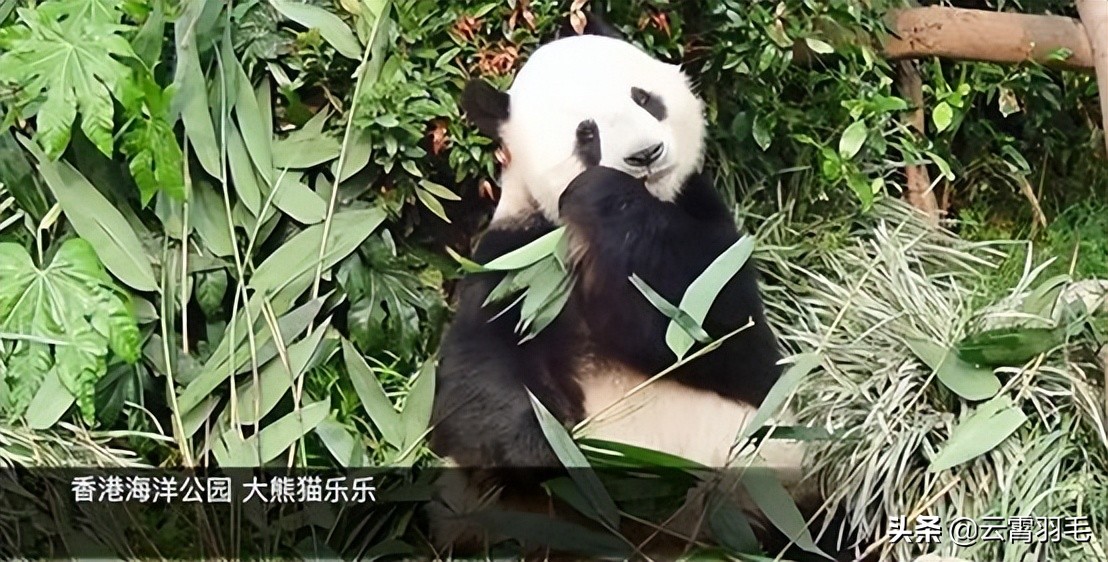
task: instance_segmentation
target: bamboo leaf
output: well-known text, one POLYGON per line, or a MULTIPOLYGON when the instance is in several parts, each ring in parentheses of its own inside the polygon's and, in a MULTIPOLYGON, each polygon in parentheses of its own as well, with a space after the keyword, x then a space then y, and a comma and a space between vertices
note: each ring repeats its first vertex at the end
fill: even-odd
POLYGON ((404 429, 404 436, 405 449, 414 447, 423 437, 430 425, 435 388, 435 361, 427 360, 423 364, 411 386, 401 417, 404 429))
POLYGON ((342 341, 343 356, 348 375, 359 397, 366 412, 386 441, 397 449, 404 449, 405 431, 400 414, 388 398, 379 380, 353 345, 345 337, 342 341))
POLYGON ((935 472, 945 470, 969 461, 992 450, 1019 429, 1027 420, 1026 416, 1009 396, 1000 395, 982 404, 970 415, 953 428, 949 438, 932 461, 929 470, 935 472))
POLYGON ((595 519, 605 524, 612 529, 619 529, 619 510, 598 477, 589 465, 584 455, 563 426, 530 391, 527 391, 545 437, 564 466, 569 470, 570 476, 595 510, 595 519))
POLYGON ((822 359, 819 353, 807 353, 796 357, 794 362, 782 375, 770 390, 754 415, 739 434, 735 443, 743 443, 757 431, 762 428, 774 413, 780 409, 802 380, 806 376, 819 365, 822 359))
MULTIPOLYGON (((330 319, 326 319, 315 331, 299 341, 291 344, 286 351, 288 365, 278 357, 271 360, 262 367, 258 374, 257 385, 252 378, 243 383, 238 390, 238 422, 242 424, 258 424, 278 403, 294 384, 309 368, 313 359, 319 350, 322 339, 328 328, 330 319)), ((225 415, 230 416, 229 405, 225 415)))
POLYGON ((750 467, 744 470, 741 479, 744 486, 753 501, 772 523, 801 549, 824 557, 830 560, 835 560, 819 549, 812 538, 804 518, 796 506, 788 492, 782 485, 772 470, 764 467, 750 467))
MULTIPOLYGON (((702 325, 713 303, 726 284, 737 274, 746 263, 754 249, 754 238, 749 236, 744 236, 717 257, 689 286, 682 298, 679 307, 698 325, 702 325)), ((694 344, 694 338, 681 327, 678 322, 671 320, 666 330, 666 343, 679 359, 684 357, 694 344)))
POLYGON ((356 37, 347 25, 336 15, 322 8, 310 4, 295 2, 288 0, 271 0, 274 7, 285 17, 306 27, 318 29, 321 36, 345 57, 357 60, 361 58, 362 48, 356 37))
POLYGON ((949 389, 968 400, 983 400, 994 396, 1001 389, 1001 384, 991 368, 976 367, 960 359, 956 351, 946 349, 930 341, 917 338, 906 338, 909 347, 916 356, 935 372, 936 377, 949 389))
POLYGON ((127 285, 139 291, 157 292, 159 287, 149 259, 137 235, 120 212, 78 171, 66 161, 51 161, 27 139, 20 137, 20 141, 37 159, 40 173, 79 236, 91 243, 99 259, 109 271, 127 285))
POLYGON ((260 466, 275 459, 305 435, 317 427, 326 417, 330 408, 329 400, 325 399, 305 406, 298 411, 293 411, 246 439, 238 442, 236 431, 229 431, 223 435, 227 444, 227 449, 233 462, 232 466, 260 466))

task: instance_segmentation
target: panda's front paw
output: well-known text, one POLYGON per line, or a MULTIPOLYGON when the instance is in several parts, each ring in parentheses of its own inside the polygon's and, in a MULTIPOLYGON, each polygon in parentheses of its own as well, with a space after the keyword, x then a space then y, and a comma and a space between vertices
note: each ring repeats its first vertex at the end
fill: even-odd
POLYGON ((643 181, 617 169, 595 166, 587 169, 572 180, 559 199, 559 212, 566 221, 571 222, 609 217, 626 209, 633 199, 647 194, 643 181))

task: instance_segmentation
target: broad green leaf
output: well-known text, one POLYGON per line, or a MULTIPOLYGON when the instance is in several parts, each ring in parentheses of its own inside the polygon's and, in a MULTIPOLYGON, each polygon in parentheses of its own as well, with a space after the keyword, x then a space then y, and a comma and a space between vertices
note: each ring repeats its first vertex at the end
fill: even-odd
POLYGON ((601 464, 608 466, 625 467, 629 468, 650 466, 654 467, 677 468, 691 470, 703 470, 709 468, 704 465, 682 457, 663 452, 624 443, 592 438, 581 438, 577 441, 588 462, 594 466, 601 464))
POLYGON ((941 132, 947 129, 952 123, 954 115, 952 107, 945 101, 939 103, 932 111, 932 120, 938 132, 941 132))
POLYGON ((237 127, 229 124, 226 131, 228 165, 234 189, 239 196, 239 200, 255 218, 261 214, 264 197, 263 192, 263 187, 257 176, 246 145, 237 127))
POLYGON ((909 347, 916 356, 935 372, 936 377, 952 391, 968 400, 983 400, 993 397, 1001 389, 1001 384, 991 368, 977 367, 960 359, 956 351, 947 349, 933 342, 917 338, 906 338, 909 347))
POLYGON ((348 26, 336 15, 329 11, 314 5, 286 0, 271 0, 272 5, 287 18, 296 22, 306 27, 318 29, 321 36, 345 57, 357 60, 362 57, 362 46, 348 26))
POLYGON ((403 423, 405 448, 410 448, 416 445, 423 437, 430 425, 435 388, 435 360, 426 360, 417 374, 408 394, 404 408, 401 414, 401 422, 403 423))
POLYGON ((535 411, 543 433, 562 464, 569 470, 570 476, 595 510, 597 520, 602 522, 612 529, 618 529, 620 516, 618 508, 605 489, 599 478, 589 465, 584 455, 565 428, 529 390, 528 395, 535 411))
POLYGON ((185 199, 185 187, 183 173, 183 155, 171 125, 161 117, 139 118, 124 136, 122 149, 129 157, 129 171, 140 191, 140 203, 145 207, 160 189, 178 200, 185 199))
POLYGON ((343 424, 331 417, 318 424, 314 431, 324 443, 328 450, 344 468, 357 468, 365 466, 366 457, 365 450, 343 424))
MULTIPOLYGON (((754 249, 754 238, 749 236, 744 236, 718 256, 686 289, 679 306, 697 325, 702 325, 713 303, 726 284, 731 280, 746 263, 754 249)), ((667 327, 666 336, 666 343, 680 360, 692 347, 695 341, 691 335, 681 328, 676 321, 671 320, 667 327)))
MULTIPOLYGON (((49 265, 40 270, 21 246, 11 243, 0 244, 0 332, 19 335, 21 350, 8 381, 14 387, 36 384, 55 375, 76 401, 86 422, 91 423, 94 417, 93 395, 97 383, 107 372, 107 358, 110 351, 129 363, 137 361, 141 352, 139 331, 131 311, 105 272, 90 244, 80 238, 72 238, 63 243, 49 265)), ((15 388, 12 393, 27 397, 36 391, 31 388, 15 388)), ((54 390, 41 390, 37 393, 47 392, 59 400, 65 399, 54 390)), ((37 420, 43 420, 42 413, 36 412, 37 420)), ((15 404, 20 410, 28 404, 15 404)))
POLYGON ((840 138, 838 150, 840 155, 845 159, 852 159, 859 151, 864 144, 868 133, 865 121, 859 120, 847 127, 840 138))
POLYGON ((307 169, 337 159, 341 152, 341 144, 334 137, 320 133, 316 135, 302 129, 289 134, 286 138, 276 140, 273 144, 273 165, 278 169, 307 169))
POLYGON ((80 237, 91 243, 98 257, 107 269, 124 283, 137 290, 155 292, 159 289, 150 261, 137 235, 120 212, 67 161, 49 161, 30 143, 21 138, 21 142, 37 157, 40 173, 67 217, 80 237))
MULTIPOLYGON (((242 424, 258 424, 278 403, 311 366, 311 362, 320 348, 320 344, 329 324, 329 318, 303 339, 290 345, 286 352, 288 365, 279 357, 272 359, 260 369, 256 384, 252 377, 239 386, 237 406, 238 421, 242 424)), ((230 416, 229 405, 226 414, 230 416)))
MULTIPOLYGON (((310 283, 318 265, 324 225, 318 224, 307 228, 282 245, 257 267, 248 284, 252 290, 262 292, 275 291, 294 284, 298 286, 306 282, 310 283)), ((323 270, 327 271, 355 250, 385 220, 385 212, 376 208, 340 212, 333 216, 326 250, 323 256, 323 270)))
POLYGON ((415 190, 417 197, 420 201, 425 206, 437 216, 445 222, 450 223, 450 221, 441 202, 432 195, 429 191, 417 186, 415 190))
MULTIPOLYGON (((342 159, 342 169, 337 181, 344 182, 367 166, 370 160, 373 144, 370 139, 368 131, 356 131, 351 133, 350 138, 347 142, 346 151, 342 159)), ((335 174, 340 162, 337 160, 331 164, 331 173, 335 174)))
POLYGON ((756 412, 736 438, 735 443, 743 443, 766 424, 774 413, 779 410, 802 380, 806 376, 820 364, 822 358, 819 353, 808 353, 797 356, 791 366, 789 366, 770 390, 756 412))
POLYGON ((405 430, 402 424, 401 416, 387 396, 375 374, 351 343, 343 338, 342 343, 343 356, 349 378, 367 413, 386 441, 397 449, 403 449, 405 440, 405 430))
POLYGON ((286 173, 278 177, 277 192, 274 196, 274 204, 283 212, 301 224, 310 225, 322 222, 325 218, 327 210, 327 203, 314 191, 302 183, 300 174, 286 173))
POLYGON ((1072 278, 1067 274, 1062 274, 1050 278, 1039 284, 1024 300, 1019 307, 1021 311, 1037 316, 1048 319, 1052 317, 1052 313, 1060 295, 1072 278))
POLYGON ((1042 353, 1046 352, 1063 343, 1065 338, 1065 327, 1049 328, 999 328, 971 335, 965 338, 956 345, 958 355, 961 359, 974 364, 992 367, 1007 366, 1020 366, 1042 353))
POLYGON ((25 102, 46 98, 35 114, 37 118, 37 134, 50 160, 56 160, 69 144, 71 128, 79 112, 81 129, 101 153, 111 157, 114 145, 113 136, 114 105, 112 93, 120 91, 121 84, 130 79, 131 70, 119 60, 137 57, 122 33, 129 28, 119 25, 122 12, 82 20, 80 25, 68 25, 66 19, 59 21, 57 17, 79 18, 68 13, 50 14, 49 10, 19 8, 17 12, 19 23, 16 27, 24 29, 25 33, 11 35, 7 51, 0 55, 0 82, 11 82, 21 85, 16 91, 19 99, 25 102))
MULTIPOLYGON (((245 366, 250 365, 252 357, 249 337, 246 330, 253 325, 255 350, 253 354, 261 364, 277 355, 271 327, 261 317, 263 295, 253 296, 245 308, 238 312, 234 326, 228 326, 220 343, 197 377, 188 384, 178 397, 178 406, 181 412, 187 413, 198 406, 222 383, 245 366)), ((313 300, 278 318, 277 327, 283 341, 291 341, 304 331, 322 307, 323 298, 313 300)))
POLYGON ((707 507, 708 511, 707 518, 709 526, 714 536, 725 546, 736 552, 760 552, 761 548, 753 529, 750 525, 744 512, 725 494, 717 494, 709 498, 707 507))
POLYGON ((820 549, 813 540, 803 516, 787 491, 780 482, 772 469, 754 466, 746 468, 741 475, 742 484, 756 505, 774 525, 800 548, 808 552, 822 556, 830 560, 834 560, 820 549))
POLYGON ((179 88, 174 99, 174 106, 180 113, 191 150, 207 173, 218 181, 223 180, 221 146, 217 140, 209 106, 205 77, 202 70, 197 49, 196 20, 187 16, 192 15, 188 9, 175 22, 176 68, 174 83, 179 88))
POLYGON ((553 254, 565 232, 565 227, 560 227, 526 245, 501 256, 482 266, 482 270, 495 271, 501 271, 521 269, 537 262, 543 258, 553 254))
POLYGON ((42 430, 48 429, 58 422, 68 409, 72 406, 76 399, 60 380, 57 370, 52 369, 45 376, 42 383, 26 411, 26 420, 31 429, 42 430))
POLYGON ((632 283, 647 299, 652 305, 668 318, 677 323, 679 327, 692 337, 698 343, 710 343, 712 339, 697 322, 687 313, 666 300, 636 274, 632 274, 631 279, 632 283))
POLYGON ((767 150, 772 143, 772 134, 765 120, 759 115, 754 118, 752 130, 752 134, 755 141, 763 151, 767 150))
POLYGON ((236 98, 234 104, 234 109, 242 139, 256 170, 264 180, 263 193, 268 193, 268 187, 274 179, 273 172, 275 166, 272 151, 272 123, 266 121, 269 109, 261 108, 250 80, 242 66, 234 56, 234 51, 228 48, 228 55, 224 58, 223 63, 237 80, 236 98))
POLYGON ((260 466, 273 460, 324 421, 329 411, 329 400, 324 399, 301 408, 288 414, 264 428, 259 432, 237 444, 237 434, 232 430, 225 433, 224 438, 234 466, 249 467, 260 466))
POLYGON ((827 43, 821 40, 813 38, 806 38, 805 41, 809 48, 814 52, 821 54, 829 54, 834 52, 834 48, 827 43))
POLYGON ((234 251, 231 229, 224 206, 221 195, 216 192, 214 188, 205 182, 194 182, 189 209, 189 221, 208 250, 217 257, 227 257, 232 255, 234 251))
POLYGON ((1005 395, 999 395, 982 404, 970 415, 957 424, 951 431, 950 437, 932 461, 929 470, 935 472, 948 469, 973 459, 990 451, 1010 436, 1027 421, 1027 417, 1011 398, 1005 395))

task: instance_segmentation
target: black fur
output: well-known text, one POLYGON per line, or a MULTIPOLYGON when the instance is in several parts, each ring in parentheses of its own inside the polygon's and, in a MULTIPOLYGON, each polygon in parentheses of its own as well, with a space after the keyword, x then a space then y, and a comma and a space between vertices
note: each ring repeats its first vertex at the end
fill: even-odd
POLYGON ((481 133, 495 140, 500 140, 499 128, 510 116, 510 95, 499 90, 484 80, 478 79, 472 79, 467 82, 461 96, 460 105, 467 117, 477 128, 481 133))
MULTIPOLYGON (((469 467, 555 467, 559 465, 540 428, 527 395, 528 388, 567 426, 582 420, 582 396, 569 362, 587 350, 626 363, 648 374, 659 372, 677 361, 663 341, 668 319, 650 304, 628 280, 634 272, 669 301, 677 304, 687 287, 712 261, 740 237, 724 204, 703 176, 692 177, 675 203, 662 202, 648 193, 642 182, 616 170, 595 166, 578 177, 560 199, 568 236, 588 247, 574 274, 581 280, 559 318, 533 339, 521 345, 514 329, 519 317, 518 306, 492 321, 503 305, 483 307, 485 299, 503 276, 489 272, 470 276, 460 283, 457 316, 443 338, 434 413, 433 451, 469 467)), ((754 266, 749 263, 720 292, 703 326, 716 339, 754 320, 754 325, 729 338, 722 346, 669 375, 687 384, 758 406, 779 376, 777 343, 764 318, 754 266)), ((555 227, 540 217, 533 217, 524 225, 489 230, 479 244, 473 259, 483 263, 535 240, 555 227)))

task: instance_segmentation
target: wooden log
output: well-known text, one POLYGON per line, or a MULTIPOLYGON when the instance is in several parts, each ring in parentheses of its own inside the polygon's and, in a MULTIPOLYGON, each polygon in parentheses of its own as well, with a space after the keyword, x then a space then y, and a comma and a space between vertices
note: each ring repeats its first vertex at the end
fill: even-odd
POLYGON ((1063 16, 1033 15, 933 6, 892 11, 887 18, 891 32, 883 46, 884 57, 894 60, 936 56, 951 59, 1013 64, 1034 61, 1048 66, 1087 71, 1094 68, 1094 55, 1083 25, 1079 20, 1063 16), (1071 54, 1067 59, 1059 60, 1052 56, 1059 49, 1068 50, 1071 54))

